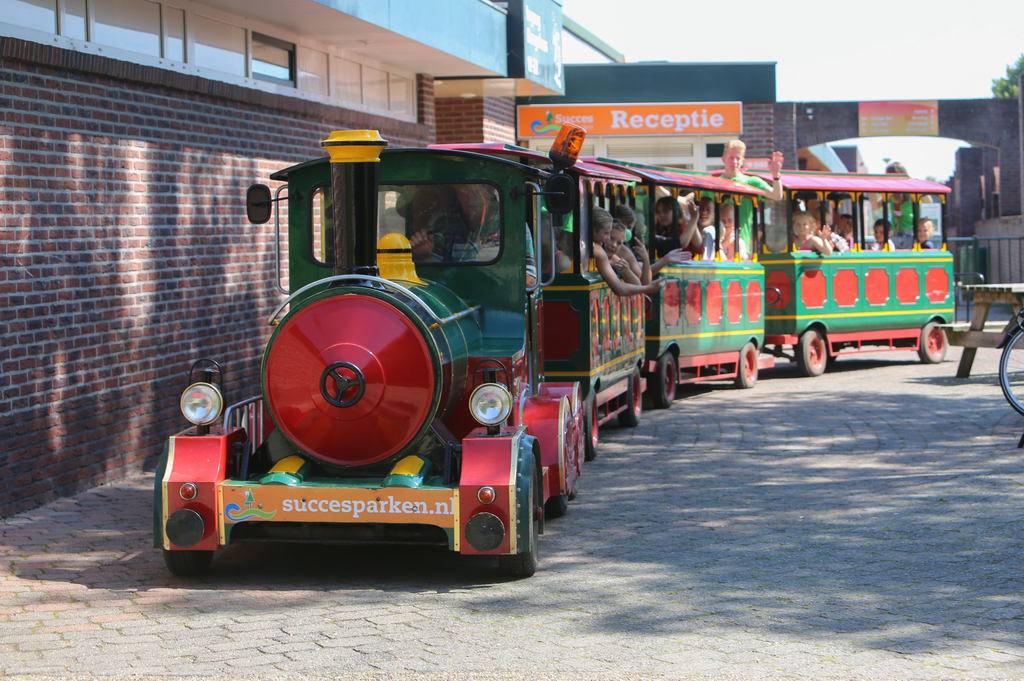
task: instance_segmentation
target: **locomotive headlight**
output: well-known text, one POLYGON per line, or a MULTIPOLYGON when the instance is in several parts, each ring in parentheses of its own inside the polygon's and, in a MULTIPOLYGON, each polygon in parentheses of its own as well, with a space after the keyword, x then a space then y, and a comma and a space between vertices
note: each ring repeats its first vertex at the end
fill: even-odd
POLYGON ((486 383, 477 387, 470 396, 469 405, 471 414, 480 424, 488 426, 500 424, 507 420, 512 408, 512 397, 507 388, 503 385, 495 383, 486 383))
POLYGON ((221 393, 214 385, 207 383, 194 383, 187 388, 182 395, 180 402, 181 411, 187 420, 195 425, 209 425, 220 417, 223 407, 223 399, 221 393))

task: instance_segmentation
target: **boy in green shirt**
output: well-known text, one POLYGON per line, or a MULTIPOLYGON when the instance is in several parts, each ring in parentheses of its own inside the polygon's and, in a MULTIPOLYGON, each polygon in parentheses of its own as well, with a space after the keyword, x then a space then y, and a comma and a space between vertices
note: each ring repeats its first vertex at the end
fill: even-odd
MULTIPOLYGON (((761 190, 765 197, 777 201, 783 199, 783 189, 779 177, 783 163, 783 154, 778 151, 774 151, 768 165, 774 182, 770 185, 759 177, 746 175, 742 171, 746 148, 745 143, 739 140, 732 140, 726 144, 725 153, 721 158, 726 169, 721 177, 736 181, 761 190)), ((739 239, 745 244, 748 251, 751 240, 751 230, 753 211, 753 205, 750 199, 743 199, 740 204, 739 219, 739 239)))

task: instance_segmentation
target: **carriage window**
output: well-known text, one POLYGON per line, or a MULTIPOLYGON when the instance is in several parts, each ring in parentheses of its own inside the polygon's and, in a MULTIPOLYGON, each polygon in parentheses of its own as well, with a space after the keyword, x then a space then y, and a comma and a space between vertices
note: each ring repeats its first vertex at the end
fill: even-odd
POLYGON ((333 265, 334 259, 334 236, 332 192, 330 186, 320 186, 315 189, 311 195, 309 208, 310 212, 310 228, 312 251, 313 258, 321 265, 333 265))
POLYGON ((378 239, 389 233, 401 233, 410 240, 414 262, 427 264, 483 264, 497 261, 502 249, 503 220, 500 193, 495 185, 482 182, 436 184, 381 184, 379 188, 378 221, 378 239))
POLYGON ((764 221, 764 245, 770 253, 780 253, 787 252, 790 241, 788 236, 790 219, 789 214, 790 209, 789 202, 784 199, 779 201, 774 201, 765 198, 764 221))

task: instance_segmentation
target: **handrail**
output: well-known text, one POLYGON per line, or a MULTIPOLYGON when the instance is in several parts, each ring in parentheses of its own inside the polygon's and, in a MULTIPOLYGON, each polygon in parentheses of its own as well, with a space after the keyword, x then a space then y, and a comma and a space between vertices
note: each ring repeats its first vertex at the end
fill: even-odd
POLYGON ((281 269, 280 224, 280 211, 278 201, 280 201, 280 195, 282 191, 287 189, 289 185, 281 185, 276 191, 274 207, 275 219, 275 273, 276 271, 275 285, 278 290, 288 297, 289 292, 281 286, 281 269))

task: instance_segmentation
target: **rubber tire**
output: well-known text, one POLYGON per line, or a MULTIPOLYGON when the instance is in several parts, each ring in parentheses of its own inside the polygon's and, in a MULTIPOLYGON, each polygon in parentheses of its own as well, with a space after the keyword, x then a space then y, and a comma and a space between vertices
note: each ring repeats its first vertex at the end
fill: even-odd
POLYGON ((655 384, 651 391, 652 400, 655 408, 662 409, 670 408, 675 398, 678 382, 678 368, 675 357, 670 351, 666 351, 658 358, 654 380, 655 384))
POLYGON ((162 549, 165 565, 172 574, 179 577, 194 577, 204 575, 209 569, 213 558, 214 550, 172 550, 162 549))
POLYGON ((570 492, 568 496, 568 500, 571 501, 575 500, 578 495, 578 477, 573 482, 570 492))
POLYGON ((599 434, 599 427, 597 424, 597 416, 596 395, 592 387, 591 392, 585 403, 584 424, 584 461, 589 462, 595 460, 598 454, 599 434))
POLYGON ((922 363, 929 364, 937 364, 942 362, 945 358, 948 347, 948 342, 944 330, 938 328, 937 323, 933 321, 928 323, 922 328, 918 353, 922 363))
POLYGON ((737 363, 737 374, 735 380, 736 387, 743 389, 748 389, 753 388, 757 381, 759 368, 758 359, 758 352, 756 347, 753 342, 748 341, 743 347, 739 354, 739 360, 737 363))
POLYGON ((1000 360, 998 376, 1001 389, 1008 403, 1020 414, 1024 416, 1024 381, 1020 381, 1020 359, 1024 357, 1024 333, 1016 333, 1003 349, 1000 360), (1010 359, 1015 350, 1018 354, 1018 361, 1014 362, 1014 366, 1010 367, 1010 359), (1011 378, 1011 370, 1015 377, 1011 378))
POLYGON ((827 363, 828 352, 826 344, 820 332, 816 329, 809 329, 802 334, 795 349, 795 357, 798 368, 802 375, 808 377, 820 376, 825 370, 827 363))
POLYGON ((642 381, 639 369, 634 369, 633 373, 628 380, 628 387, 626 393, 626 400, 627 408, 618 414, 618 422, 620 427, 634 428, 640 423, 642 412, 642 381))
MULTIPOLYGON (((531 548, 529 552, 510 555, 499 556, 499 570, 507 576, 515 578, 529 577, 535 574, 538 564, 538 542, 541 520, 537 518, 535 512, 530 512, 533 519, 531 523, 531 548)), ((540 491, 539 477, 536 465, 532 465, 528 497, 534 500, 535 507, 542 505, 542 497, 540 491)), ((509 531, 516 531, 512 527, 509 531)))
POLYGON ((566 514, 568 509, 569 495, 554 495, 548 499, 544 505, 545 511, 545 519, 553 519, 562 517, 566 514))

